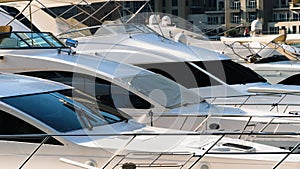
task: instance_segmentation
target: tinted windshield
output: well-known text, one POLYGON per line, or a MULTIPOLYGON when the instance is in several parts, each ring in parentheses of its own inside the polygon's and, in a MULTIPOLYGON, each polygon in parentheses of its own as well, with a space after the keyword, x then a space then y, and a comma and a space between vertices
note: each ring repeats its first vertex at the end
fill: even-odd
POLYGON ((196 88, 210 86, 222 85, 217 81, 190 64, 186 62, 165 62, 163 63, 158 63, 140 64, 136 66, 138 66, 164 76, 182 85, 187 88, 196 88))
POLYGON ((199 61, 193 62, 193 63, 212 74, 223 81, 230 85, 239 84, 253 83, 262 82, 266 82, 266 80, 252 70, 246 67, 234 62, 230 60, 215 60, 211 61, 199 61))
POLYGON ((112 108, 103 105, 91 97, 80 92, 75 90, 64 90, 55 92, 30 95, 5 98, 0 100, 18 109, 44 123, 56 130, 62 132, 66 132, 86 128, 90 129, 91 131, 93 127, 98 126, 120 122, 129 119, 125 115, 112 108))
POLYGON ((127 83, 135 89, 140 92, 154 100, 158 103, 168 108, 172 108, 177 107, 188 104, 198 103, 202 101, 203 101, 202 98, 193 92, 178 84, 169 79, 166 78, 158 74, 155 74, 144 71, 141 71, 140 73, 134 76, 122 77, 122 81, 127 83))
POLYGON ((62 43, 51 34, 50 33, 36 32, 10 32, 8 33, 0 33, 0 48, 4 49, 9 48, 7 49, 14 48, 60 48, 65 47, 62 43))

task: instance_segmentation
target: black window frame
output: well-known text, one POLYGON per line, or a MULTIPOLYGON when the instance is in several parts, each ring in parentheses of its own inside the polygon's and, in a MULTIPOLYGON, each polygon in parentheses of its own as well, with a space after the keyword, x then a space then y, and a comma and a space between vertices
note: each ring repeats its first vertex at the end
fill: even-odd
MULTIPOLYGON (((44 140, 47 135, 45 132, 23 120, 3 110, 0 110, 0 140, 28 143, 40 143, 44 140), (30 135, 34 134, 38 136, 37 137, 33 136, 24 136, 28 134, 29 135, 30 135), (12 136, 10 137, 1 137, 1 135, 12 136), (23 136, 18 136, 16 135, 25 135, 23 136), (2 131, 6 129, 6 132, 2 131), (42 137, 38 137, 39 134, 42 137)), ((64 144, 51 136, 50 137, 44 144, 54 145, 58 145, 61 146, 64 144)))

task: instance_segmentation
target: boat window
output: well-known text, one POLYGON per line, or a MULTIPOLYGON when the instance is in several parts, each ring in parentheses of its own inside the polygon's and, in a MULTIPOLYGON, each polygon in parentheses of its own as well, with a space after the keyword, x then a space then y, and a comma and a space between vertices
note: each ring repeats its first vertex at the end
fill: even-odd
POLYGON ((234 143, 223 143, 225 144, 221 144, 224 146, 238 149, 245 150, 245 151, 254 150, 254 148, 250 146, 243 145, 234 143))
POLYGON ((95 77, 83 74, 70 72, 58 71, 38 71, 34 72, 25 72, 20 74, 31 76, 38 77, 55 81, 63 83, 69 85, 73 86, 93 96, 94 96, 104 104, 108 105, 112 107, 123 108, 145 109, 149 109, 153 106, 149 102, 145 100, 133 93, 119 86, 111 84, 109 81, 95 77))
POLYGON ((94 126, 99 126, 128 120, 128 118, 123 115, 116 110, 112 108, 110 109, 105 106, 102 106, 102 104, 91 97, 89 97, 81 92, 74 90, 69 89, 55 92, 12 97, 0 99, 4 102, 18 109, 49 126, 54 129, 60 132, 66 132, 86 128, 92 130, 94 126))
POLYGON ((222 85, 214 79, 209 77, 209 76, 188 63, 182 62, 169 62, 167 63, 158 63, 140 64, 136 66, 138 66, 151 71, 162 75, 182 85, 187 88, 195 88, 202 87, 211 86, 222 85))
POLYGON ((2 49, 27 48, 61 48, 65 47, 63 43, 61 42, 51 34, 50 33, 36 32, 12 32, 8 33, 0 33, 0 48, 2 49))
MULTIPOLYGON (((46 133, 37 128, 21 119, 18 118, 4 111, 0 110, 0 135, 5 135, 12 135, 12 136, 12 137, 5 137, 1 138, 1 136, 0 137, 0 140, 14 141, 21 142, 37 143, 41 143, 43 141, 44 137, 38 138, 40 137, 13 137, 13 136, 13 135, 18 135, 35 134, 40 134, 42 135, 46 134, 46 133)), ((63 145, 61 143, 52 137, 47 140, 45 144, 63 145)))
POLYGON ((296 75, 291 76, 285 79, 280 82, 279 83, 279 84, 290 85, 300 85, 300 74, 296 74, 296 75))
POLYGON ((262 58, 255 62, 253 63, 257 64, 264 63, 269 63, 283 61, 289 61, 289 60, 286 56, 282 55, 273 55, 273 56, 262 58))
POLYGON ((121 81, 122 81, 126 83, 138 91, 142 93, 148 97, 154 100, 158 103, 165 107, 170 108, 180 107, 181 106, 190 104, 194 104, 202 102, 203 100, 200 96, 177 83, 173 81, 158 74, 147 72, 149 71, 140 71, 139 73, 134 76, 121 77, 121 81))
POLYGON ((221 80, 225 82, 230 85, 239 84, 253 83, 262 82, 266 82, 266 80, 262 77, 249 68, 246 67, 234 62, 230 60, 216 60, 212 61, 197 61, 193 62, 193 63, 212 74, 221 80))

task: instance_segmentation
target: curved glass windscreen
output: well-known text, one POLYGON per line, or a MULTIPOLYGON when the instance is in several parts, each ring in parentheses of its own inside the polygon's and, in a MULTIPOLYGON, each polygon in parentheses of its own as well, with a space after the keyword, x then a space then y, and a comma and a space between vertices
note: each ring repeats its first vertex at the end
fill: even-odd
POLYGON ((105 36, 117 34, 129 34, 148 33, 154 33, 151 29, 144 25, 140 24, 106 24, 108 25, 103 24, 103 25, 89 27, 76 30, 74 30, 60 34, 58 37, 63 39, 64 38, 73 38, 89 36, 95 35, 100 36, 105 36))
POLYGON ((220 82, 215 79, 215 77, 218 78, 225 83, 232 85, 237 84, 241 84, 261 82, 266 82, 266 80, 252 70, 246 67, 234 62, 230 60, 211 60, 209 61, 198 61, 190 62, 194 64, 190 64, 189 62, 170 62, 158 63, 140 64, 136 66, 138 66, 151 71, 162 75, 182 85, 187 88, 197 88, 202 87, 222 85, 220 82), (198 70, 198 67, 199 67, 205 71, 198 70), (196 66, 192 65, 195 64, 196 66), (212 74, 213 76, 209 75, 212 74))
POLYGON ((92 130, 94 126, 98 126, 115 123, 123 121, 126 121, 130 118, 126 115, 113 108, 105 106, 93 98, 79 91, 69 89, 55 92, 35 94, 31 95, 19 96, 0 99, 4 102, 22 111, 32 117, 42 122, 56 130, 61 132, 65 132, 77 130, 85 128, 92 130))
POLYGON ((177 83, 173 82, 173 81, 166 78, 161 75, 147 72, 145 71, 141 71, 140 73, 135 75, 136 76, 131 76, 123 77, 121 80, 129 85, 133 88, 142 93, 148 97, 154 100, 158 103, 168 108, 172 108, 181 106, 185 105, 198 103, 204 101, 201 97, 177 83))
POLYGON ((192 62, 201 68, 207 71, 221 80, 225 82, 230 85, 239 84, 253 83, 262 82, 266 82, 266 80, 262 77, 249 68, 246 67, 234 62, 230 60, 215 60, 211 61, 198 61, 192 62))
POLYGON ((31 48, 61 48, 65 47, 63 43, 56 38, 50 33, 42 32, 8 32, 6 33, 0 33, 0 49, 4 49, 31 48))

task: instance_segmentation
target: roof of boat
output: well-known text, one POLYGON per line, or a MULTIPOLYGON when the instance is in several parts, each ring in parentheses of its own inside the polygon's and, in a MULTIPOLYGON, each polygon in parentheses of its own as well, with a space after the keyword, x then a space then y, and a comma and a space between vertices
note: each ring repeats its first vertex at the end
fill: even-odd
POLYGON ((101 36, 81 37, 77 38, 79 44, 76 50, 80 53, 103 53, 108 57, 116 55, 121 59, 128 63, 143 63, 168 62, 191 61, 199 61, 222 60, 227 60, 231 59, 228 56, 206 49, 194 46, 191 46, 177 42, 172 41, 167 39, 163 39, 155 34, 147 33, 149 34, 145 34, 132 34, 130 37, 124 34, 116 34, 109 36, 101 36), (104 48, 96 48, 97 45, 104 45, 104 48), (113 45, 114 48, 107 48, 113 45), (109 50, 109 54, 107 51, 109 50))
POLYGON ((51 81, 38 78, 30 77, 21 75, 11 74, 0 74, 0 81, 1 87, 0 94, 0 98, 16 96, 33 94, 37 93, 41 93, 60 90, 73 88, 66 85, 51 81))

